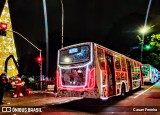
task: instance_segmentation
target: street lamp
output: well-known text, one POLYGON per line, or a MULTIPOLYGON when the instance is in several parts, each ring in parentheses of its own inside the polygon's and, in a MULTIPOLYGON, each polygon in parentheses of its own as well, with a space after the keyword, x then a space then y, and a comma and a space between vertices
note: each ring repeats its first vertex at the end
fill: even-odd
POLYGON ((147 33, 151 31, 151 28, 155 27, 157 25, 151 25, 153 26, 148 27, 150 26, 145 26, 139 29, 139 33, 142 35, 142 39, 139 35, 137 36, 138 38, 141 42, 141 55, 140 59, 142 63, 143 59, 143 55, 144 43, 144 38, 147 33))
MULTIPOLYGON (((8 32, 12 32, 18 34, 20 36, 30 44, 40 52, 39 55, 42 60, 42 53, 41 54, 42 50, 40 49, 26 38, 21 34, 19 32, 15 31, 11 30, 13 31, 9 30, 5 30, 8 32)), ((42 90, 42 61, 40 63, 40 87, 42 90)))
POLYGON ((144 34, 148 33, 148 30, 151 28, 147 26, 143 26, 145 27, 140 28, 139 32, 143 35, 144 34))

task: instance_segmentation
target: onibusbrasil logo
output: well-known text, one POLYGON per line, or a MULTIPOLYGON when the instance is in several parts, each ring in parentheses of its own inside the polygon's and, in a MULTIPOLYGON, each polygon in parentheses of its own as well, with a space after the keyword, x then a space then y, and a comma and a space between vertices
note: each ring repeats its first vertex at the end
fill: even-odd
POLYGON ((1 112, 42 112, 42 108, 38 107, 1 107, 1 112))

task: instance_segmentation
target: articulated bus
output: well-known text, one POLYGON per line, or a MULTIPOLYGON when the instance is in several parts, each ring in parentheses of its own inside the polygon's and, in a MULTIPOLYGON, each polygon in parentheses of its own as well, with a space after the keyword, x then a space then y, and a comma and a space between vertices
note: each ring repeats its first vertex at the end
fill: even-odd
POLYGON ((111 50, 95 43, 91 42, 85 42, 87 43, 83 43, 77 44, 62 48, 62 49, 58 50, 57 69, 57 73, 56 77, 58 95, 63 96, 82 97, 87 98, 108 99, 109 97, 121 95, 121 96, 125 96, 126 93, 138 88, 141 88, 141 85, 143 85, 143 81, 141 67, 142 67, 141 63, 137 61, 127 57, 126 56, 111 50))
POLYGON ((142 70, 144 81, 144 82, 155 83, 157 82, 159 78, 158 75, 158 70, 156 68, 149 64, 142 64, 142 70))

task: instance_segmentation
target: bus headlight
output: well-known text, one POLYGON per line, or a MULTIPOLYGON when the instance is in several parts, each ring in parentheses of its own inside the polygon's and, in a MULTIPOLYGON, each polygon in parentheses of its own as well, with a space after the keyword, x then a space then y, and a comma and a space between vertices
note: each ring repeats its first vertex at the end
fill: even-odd
POLYGON ((71 59, 67 57, 65 57, 64 60, 64 62, 68 63, 71 62, 71 59))

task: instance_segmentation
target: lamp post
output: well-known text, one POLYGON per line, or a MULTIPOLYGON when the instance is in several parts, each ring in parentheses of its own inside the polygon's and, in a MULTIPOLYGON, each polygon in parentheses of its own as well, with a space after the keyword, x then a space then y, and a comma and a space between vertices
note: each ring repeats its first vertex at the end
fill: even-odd
POLYGON ((142 35, 142 39, 139 35, 137 36, 138 38, 141 42, 141 54, 140 59, 142 63, 143 59, 143 55, 144 43, 144 39, 146 34, 150 31, 152 30, 150 29, 156 26, 157 25, 153 25, 149 27, 147 26, 145 26, 139 29, 139 33, 142 35))
POLYGON ((46 45, 46 76, 48 76, 48 72, 49 62, 49 45, 48 41, 49 43, 48 36, 48 28, 47 15, 46 1, 47 0, 43 0, 43 7, 44 15, 45 27, 45 31, 46 45))
POLYGON ((142 63, 143 59, 143 53, 144 39, 144 35, 148 32, 149 28, 146 26, 144 26, 144 27, 139 30, 139 31, 142 35, 141 42, 141 53, 140 60, 142 63))
MULTIPOLYGON (((42 50, 40 49, 26 38, 21 34, 19 32, 15 31, 11 30, 13 31, 9 30, 5 30, 8 32, 10 32, 18 34, 20 36, 30 44, 40 52, 39 55, 42 60, 42 54, 41 55, 42 50)), ((40 87, 42 90, 42 61, 40 63, 40 87)))
POLYGON ((62 28, 61 33, 61 38, 62 36, 61 41, 61 48, 63 48, 63 35, 64 27, 63 29, 64 23, 64 12, 63 1, 61 0, 61 4, 62 12, 62 20, 61 18, 62 22, 62 25, 61 30, 62 28))
POLYGON ((144 34, 148 31, 146 27, 148 19, 148 15, 149 15, 150 8, 152 1, 153 0, 149 0, 148 7, 147 8, 145 20, 144 24, 144 28, 141 29, 142 31, 141 30, 142 34, 142 39, 141 52, 141 58, 140 56, 141 60, 141 64, 143 60, 143 52, 144 38, 144 34))

